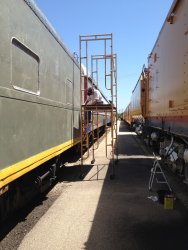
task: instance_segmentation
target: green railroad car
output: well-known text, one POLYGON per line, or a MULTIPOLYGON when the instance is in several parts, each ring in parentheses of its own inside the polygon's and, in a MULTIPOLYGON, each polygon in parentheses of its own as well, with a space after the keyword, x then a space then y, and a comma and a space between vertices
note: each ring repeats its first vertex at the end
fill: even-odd
POLYGON ((20 177, 27 174, 35 169, 43 163, 57 156, 80 141, 80 97, 79 93, 80 85, 80 70, 79 65, 75 59, 64 45, 62 41, 44 16, 33 1, 23 0, 9 0, 7 1, 0 1, 0 32, 1 36, 0 51, 0 115, 1 119, 0 126, 0 206, 1 211, 7 209, 5 204, 2 205, 2 200, 6 193, 11 192, 11 184, 18 182, 20 177))

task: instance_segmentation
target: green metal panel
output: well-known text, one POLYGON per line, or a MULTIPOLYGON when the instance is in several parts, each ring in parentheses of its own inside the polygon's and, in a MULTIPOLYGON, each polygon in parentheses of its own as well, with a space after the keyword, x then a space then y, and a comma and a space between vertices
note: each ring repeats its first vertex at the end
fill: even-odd
POLYGON ((0 157, 0 170, 4 168, 39 153, 79 136, 79 112, 80 100, 78 92, 80 79, 79 68, 73 59, 49 31, 26 3, 24 0, 10 0, 8 1, 0 1, 0 29, 1 33, 0 54, 0 157))

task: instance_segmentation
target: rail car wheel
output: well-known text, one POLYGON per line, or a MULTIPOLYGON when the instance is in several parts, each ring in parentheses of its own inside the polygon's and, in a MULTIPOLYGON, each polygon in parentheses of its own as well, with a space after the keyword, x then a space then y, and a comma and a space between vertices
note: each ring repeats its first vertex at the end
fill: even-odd
POLYGON ((81 150, 81 143, 79 143, 74 147, 75 149, 75 154, 78 155, 79 154, 80 156, 81 150))
POLYGON ((185 181, 184 181, 187 185, 188 183, 188 163, 186 163, 184 169, 185 181))
POLYGON ((184 175, 184 172, 185 164, 183 159, 179 159, 179 157, 176 162, 177 169, 179 174, 182 176, 184 175))
POLYGON ((110 176, 110 180, 114 180, 115 178, 115 174, 111 174, 110 176))
POLYGON ((7 218, 9 213, 10 213, 10 207, 9 209, 10 205, 9 206, 10 202, 10 199, 8 191, 7 193, 3 194, 0 198, 0 221, 1 223, 7 218))
POLYGON ((11 193, 11 202, 10 206, 11 206, 10 210, 11 212, 15 210, 17 207, 21 206, 22 197, 20 188, 19 186, 15 186, 11 193))

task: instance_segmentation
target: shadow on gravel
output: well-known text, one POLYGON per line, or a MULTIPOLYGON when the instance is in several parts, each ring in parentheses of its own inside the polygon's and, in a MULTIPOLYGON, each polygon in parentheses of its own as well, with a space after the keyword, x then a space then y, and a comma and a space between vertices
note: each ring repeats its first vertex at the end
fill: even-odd
POLYGON ((58 181, 61 182, 69 182, 82 181, 85 176, 89 173, 93 166, 94 165, 83 165, 85 166, 77 165, 72 165, 74 166, 69 165, 69 166, 62 167, 62 168, 59 174, 58 181))
MULTIPOLYGON (((9 232, 10 234, 11 230, 15 228, 16 226, 21 227, 21 223, 22 223, 26 222, 27 218, 28 215, 32 212, 34 208, 41 206, 43 206, 45 201, 48 199, 45 194, 40 194, 42 195, 38 195, 34 200, 30 202, 25 206, 18 211, 16 211, 5 221, 0 225, 0 242, 9 232)), ((15 243, 20 234, 25 234, 33 227, 33 223, 32 225, 26 227, 21 229, 21 230, 18 229, 15 233, 15 243)), ((41 213, 35 214, 35 223, 39 220, 44 213, 44 209, 42 215, 41 213)), ((1 248, 1 243, 0 246, 1 248)))

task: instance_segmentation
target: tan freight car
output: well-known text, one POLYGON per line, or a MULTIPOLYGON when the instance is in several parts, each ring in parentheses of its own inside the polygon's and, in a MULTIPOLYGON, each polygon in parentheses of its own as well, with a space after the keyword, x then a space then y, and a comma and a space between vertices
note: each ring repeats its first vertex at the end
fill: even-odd
POLYGON ((135 107, 135 99, 140 106, 139 108, 130 110, 130 116, 135 117, 135 111, 137 117, 142 116, 144 120, 143 128, 142 132, 148 137, 149 144, 156 145, 162 154, 168 161, 174 170, 185 176, 186 182, 188 178, 187 170, 188 156, 188 0, 175 0, 172 5, 154 46, 148 58, 148 67, 144 75, 142 70, 142 77, 137 84, 133 92, 130 106, 135 107))
POLYGON ((161 128, 182 136, 188 136, 188 128, 187 124, 188 120, 188 0, 183 0, 181 1, 175 1, 168 15, 148 60, 149 75, 148 84, 149 82, 147 117, 150 125, 161 128))

